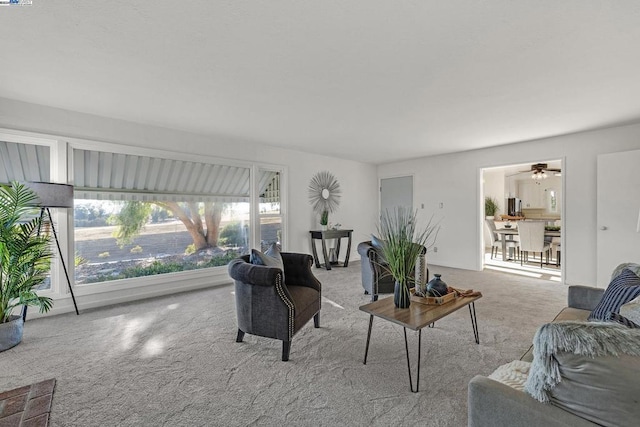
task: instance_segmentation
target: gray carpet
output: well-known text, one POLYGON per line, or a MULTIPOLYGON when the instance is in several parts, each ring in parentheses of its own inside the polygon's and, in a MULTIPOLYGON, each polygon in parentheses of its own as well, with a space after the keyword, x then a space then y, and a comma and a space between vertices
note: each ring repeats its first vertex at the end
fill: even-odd
MULTIPOLYGON (((247 335, 244 343, 235 343, 236 330, 233 286, 226 286, 82 312, 27 321, 23 343, 0 355, 0 381, 4 390, 56 376, 56 396, 51 409, 51 426, 248 426, 259 425, 386 426, 391 425, 466 426, 467 382, 476 374, 489 374, 499 365, 520 357, 528 349, 537 326, 552 319, 566 303, 566 287, 557 283, 493 272, 475 272, 430 266, 431 274, 439 272, 450 286, 480 290, 485 296, 476 303, 481 345, 475 345, 468 310, 461 310, 436 323, 435 329, 424 329, 420 392, 414 395, 409 389, 402 328, 381 319, 375 320, 367 366, 362 363, 369 317, 357 308, 369 301, 360 284, 360 265, 355 261, 347 269, 313 270, 324 286, 320 329, 314 329, 312 321, 293 338, 290 362, 281 362, 281 342, 247 335)), ((417 335, 409 331, 410 351, 415 363, 417 335)))

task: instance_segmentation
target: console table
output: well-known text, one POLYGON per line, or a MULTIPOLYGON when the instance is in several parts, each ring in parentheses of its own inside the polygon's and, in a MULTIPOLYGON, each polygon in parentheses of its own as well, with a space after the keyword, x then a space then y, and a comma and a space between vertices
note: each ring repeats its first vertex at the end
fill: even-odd
MULTIPOLYGON (((347 238, 348 240, 347 248, 344 260, 343 267, 347 267, 349 260, 352 236, 353 230, 341 229, 337 230, 309 230, 311 247, 316 267, 320 269, 323 265, 327 270, 331 270, 332 264, 329 259, 326 244, 326 240, 331 239, 337 239, 336 249, 335 247, 336 255, 336 259, 338 259, 340 253, 341 241, 342 238, 347 238), (321 265, 316 248, 315 240, 321 240, 322 248, 322 252, 324 263, 321 265)), ((340 266, 340 262, 334 262, 334 266, 340 266)))

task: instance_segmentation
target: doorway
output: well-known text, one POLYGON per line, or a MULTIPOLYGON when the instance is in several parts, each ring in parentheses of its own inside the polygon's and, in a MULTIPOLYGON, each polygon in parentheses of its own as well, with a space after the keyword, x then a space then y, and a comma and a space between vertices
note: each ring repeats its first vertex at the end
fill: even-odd
POLYGON ((401 177, 382 178, 380 181, 380 214, 386 210, 393 211, 397 207, 404 207, 410 210, 413 210, 413 176, 399 176, 401 177))
POLYGON ((637 172, 637 166, 640 161, 640 150, 601 154, 597 159, 597 285, 603 286, 609 283, 611 271, 619 264, 625 262, 631 262, 637 259, 640 245, 640 202, 637 197, 640 186, 640 176, 637 172))
POLYGON ((482 245, 480 265, 485 269, 558 282, 563 282, 562 274, 565 257, 562 256, 563 240, 562 230, 564 220, 563 209, 564 192, 563 161, 558 159, 485 168, 481 170, 482 231, 480 239, 482 245), (517 253, 518 243, 508 243, 510 239, 518 240, 517 229, 518 221, 545 221, 545 241, 551 246, 551 253, 548 263, 545 256, 541 266, 539 253, 534 259, 530 253, 527 262, 520 262, 517 253), (486 197, 492 198, 498 205, 498 210, 492 219, 485 220, 484 202, 486 197), (501 241, 495 241, 502 238, 507 240, 506 250, 503 257, 501 241), (490 231, 490 225, 495 225, 498 233, 490 231))

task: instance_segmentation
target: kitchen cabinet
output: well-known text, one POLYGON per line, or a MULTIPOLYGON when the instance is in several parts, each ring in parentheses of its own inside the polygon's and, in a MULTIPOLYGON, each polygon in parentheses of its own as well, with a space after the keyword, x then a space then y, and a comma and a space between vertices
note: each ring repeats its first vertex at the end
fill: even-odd
POLYGON ((546 194, 545 190, 539 181, 535 181, 531 180, 527 181, 518 181, 518 193, 519 197, 522 201, 522 208, 539 208, 546 209, 546 194))

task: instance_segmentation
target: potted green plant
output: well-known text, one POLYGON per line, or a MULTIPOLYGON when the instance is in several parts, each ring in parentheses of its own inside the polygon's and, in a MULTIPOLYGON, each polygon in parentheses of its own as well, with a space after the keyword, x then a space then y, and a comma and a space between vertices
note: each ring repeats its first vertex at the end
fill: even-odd
POLYGON ((38 306, 41 312, 47 312, 51 307, 53 302, 51 298, 38 295, 36 289, 47 277, 52 256, 49 233, 44 232, 47 225, 36 209, 38 197, 33 191, 23 184, 14 181, 11 185, 0 185, 0 352, 17 345, 22 339, 23 325, 23 316, 12 313, 19 306, 38 306))
POLYGON ((417 219, 417 212, 403 207, 396 207, 393 211, 386 210, 382 213, 381 220, 377 230, 382 242, 382 254, 387 264, 388 269, 395 280, 394 299, 395 305, 400 308, 407 308, 410 304, 410 289, 414 280, 415 265, 419 256, 430 249, 434 245, 440 226, 433 223, 432 217, 424 228, 418 228, 417 219))
POLYGON ((320 224, 324 230, 326 230, 328 226, 328 223, 329 213, 327 210, 323 210, 320 217, 320 224))
POLYGON ((485 197, 485 214, 486 218, 491 219, 492 219, 499 210, 499 206, 497 200, 492 197, 489 196, 485 197))

